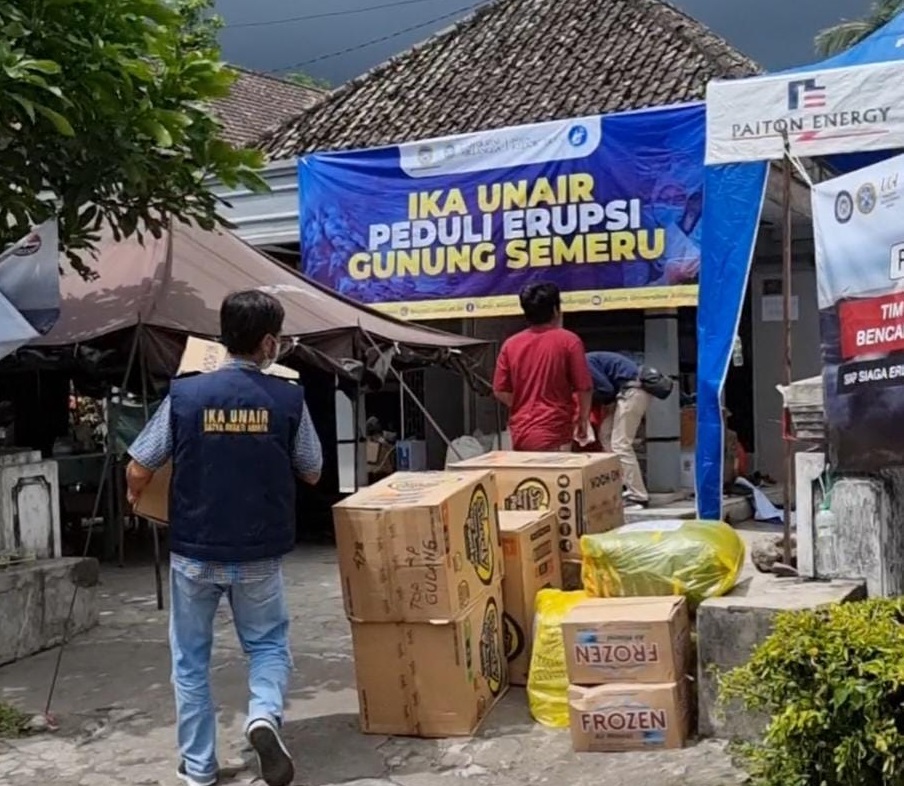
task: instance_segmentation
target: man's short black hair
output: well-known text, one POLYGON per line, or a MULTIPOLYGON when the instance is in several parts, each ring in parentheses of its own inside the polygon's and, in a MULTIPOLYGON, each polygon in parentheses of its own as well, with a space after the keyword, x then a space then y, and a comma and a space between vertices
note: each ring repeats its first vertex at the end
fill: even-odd
POLYGON ((238 356, 251 356, 258 351, 263 340, 267 335, 280 336, 285 316, 284 308, 276 298, 258 289, 231 293, 223 300, 220 311, 221 340, 230 354, 238 356))
POLYGON ((556 315, 556 311, 561 309, 561 302, 560 289, 552 282, 539 282, 526 285, 520 292, 520 305, 528 322, 532 325, 542 325, 550 323, 556 315))

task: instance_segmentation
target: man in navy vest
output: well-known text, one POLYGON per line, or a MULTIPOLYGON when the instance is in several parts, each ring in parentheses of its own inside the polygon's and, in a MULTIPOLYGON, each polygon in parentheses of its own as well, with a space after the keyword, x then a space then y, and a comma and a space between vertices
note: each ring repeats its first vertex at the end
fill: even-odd
POLYGON ((128 451, 132 460, 127 471, 129 498, 134 504, 156 471, 172 460, 170 497, 171 570, 170 635, 181 760, 177 774, 188 786, 212 786, 218 779, 215 712, 208 681, 215 612, 223 595, 229 600, 238 637, 250 663, 250 701, 246 734, 259 759, 262 778, 269 786, 288 786, 294 778, 294 764, 280 737, 284 700, 292 664, 288 639, 289 618, 284 593, 280 559, 294 548, 296 477, 316 485, 322 468, 321 446, 306 407, 303 387, 260 373, 279 358, 284 311, 279 301, 257 290, 231 294, 221 304, 221 337, 230 357, 218 371, 173 380, 169 395, 128 451))

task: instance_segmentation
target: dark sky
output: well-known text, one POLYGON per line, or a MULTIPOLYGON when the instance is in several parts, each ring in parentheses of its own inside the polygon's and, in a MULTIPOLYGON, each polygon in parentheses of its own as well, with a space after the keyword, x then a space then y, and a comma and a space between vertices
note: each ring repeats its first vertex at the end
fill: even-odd
MULTIPOLYGON (((221 35, 225 58, 247 68, 276 72, 302 70, 338 85, 448 26, 478 3, 474 0, 217 0, 218 10, 228 25, 221 35)), ((729 40, 735 46, 773 71, 815 60, 812 39, 818 30, 846 18, 858 18, 868 11, 870 0, 676 0, 676 4, 729 40)), ((572 0, 545 0, 549 2, 568 2, 572 0)))

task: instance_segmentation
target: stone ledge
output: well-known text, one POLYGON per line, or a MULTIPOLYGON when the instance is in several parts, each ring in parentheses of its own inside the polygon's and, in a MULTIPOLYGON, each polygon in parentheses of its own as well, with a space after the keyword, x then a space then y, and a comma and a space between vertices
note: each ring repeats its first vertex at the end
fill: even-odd
POLYGON ((728 595, 703 601, 697 613, 698 684, 699 731, 701 736, 752 741, 760 737, 767 722, 766 718, 746 711, 742 706, 732 704, 724 708, 718 707, 718 675, 745 664, 755 649, 771 632, 775 616, 780 612, 813 609, 836 603, 858 601, 866 598, 866 588, 864 582, 844 581, 806 581, 760 575, 743 581, 728 595))
POLYGON ((61 644, 74 588, 79 588, 68 633, 70 637, 88 630, 98 624, 97 588, 99 581, 99 567, 96 560, 88 558, 63 558, 42 560, 29 565, 0 570, 0 666, 61 644))

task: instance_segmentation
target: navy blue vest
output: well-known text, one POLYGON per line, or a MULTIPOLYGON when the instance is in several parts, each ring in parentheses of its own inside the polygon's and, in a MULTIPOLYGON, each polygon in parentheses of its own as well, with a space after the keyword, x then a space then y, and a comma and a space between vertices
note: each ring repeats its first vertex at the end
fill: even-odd
POLYGON ((240 562, 277 557, 290 552, 295 546, 295 508, 296 478, 292 463, 292 449, 304 408, 304 388, 241 366, 228 366, 217 371, 174 380, 170 390, 173 436, 173 471, 170 490, 170 531, 172 552, 190 558, 207 561, 240 562))

